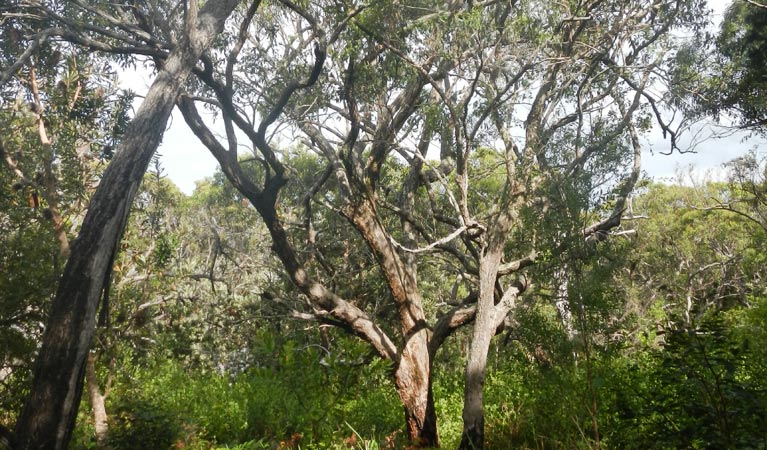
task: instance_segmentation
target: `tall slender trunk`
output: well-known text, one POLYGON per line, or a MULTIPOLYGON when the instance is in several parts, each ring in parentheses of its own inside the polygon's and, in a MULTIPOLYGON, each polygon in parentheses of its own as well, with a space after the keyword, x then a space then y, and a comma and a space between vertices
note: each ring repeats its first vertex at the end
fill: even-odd
POLYGON ((91 201, 78 238, 73 245, 52 306, 41 349, 36 362, 31 390, 16 424, 18 450, 63 450, 67 448, 75 422, 82 391, 85 365, 95 326, 96 311, 111 270, 114 255, 125 227, 130 206, 151 158, 159 144, 176 98, 200 56, 218 34, 239 0, 227 0, 206 3, 187 38, 169 56, 128 128, 118 149, 91 201))
POLYGON ((96 363, 97 357, 95 353, 90 353, 87 358, 85 376, 88 394, 92 407, 97 447, 101 449, 105 448, 105 444, 108 428, 108 418, 105 406, 105 396, 101 391, 96 373, 96 363))
POLYGON ((480 261, 480 288, 470 350, 465 374, 464 407, 462 415, 464 425, 459 450, 471 450, 482 449, 484 444, 484 426, 483 389, 486 371, 487 357, 491 341, 496 329, 496 311, 494 307, 495 283, 501 256, 499 251, 491 251, 487 249, 480 261))

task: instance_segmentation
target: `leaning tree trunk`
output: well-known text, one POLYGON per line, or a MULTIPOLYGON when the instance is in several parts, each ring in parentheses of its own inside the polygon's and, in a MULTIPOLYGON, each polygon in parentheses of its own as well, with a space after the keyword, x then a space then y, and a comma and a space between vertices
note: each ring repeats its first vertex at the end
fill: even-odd
POLYGON ((96 311, 113 262, 114 255, 125 227, 130 206, 152 156, 159 145, 176 98, 202 52, 222 30, 224 22, 240 0, 207 1, 193 25, 183 43, 170 54, 125 134, 91 201, 78 238, 73 245, 52 306, 41 349, 36 362, 32 386, 16 425, 17 448, 21 450, 66 449, 73 429, 82 392, 84 369, 95 325, 96 311))

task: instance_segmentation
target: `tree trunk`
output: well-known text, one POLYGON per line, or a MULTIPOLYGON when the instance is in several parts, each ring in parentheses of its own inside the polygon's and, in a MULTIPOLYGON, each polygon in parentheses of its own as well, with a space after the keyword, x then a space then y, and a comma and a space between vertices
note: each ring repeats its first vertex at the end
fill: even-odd
MULTIPOLYGON (((486 236, 487 243, 482 250, 479 262, 479 290, 471 346, 465 376, 464 408, 462 414, 464 425, 459 450, 476 450, 484 448, 484 426, 483 389, 486 371, 487 357, 491 341, 501 323, 514 305, 517 297, 523 287, 509 287, 496 304, 497 282, 506 237, 515 219, 514 211, 519 205, 506 200, 496 219, 490 226, 486 236)), ((519 198, 515 202, 522 202, 519 198)))
POLYGON ((32 386, 16 425, 18 450, 47 449, 63 450, 67 448, 75 422, 82 391, 85 364, 95 326, 96 311, 113 263, 113 259, 125 226, 130 206, 152 156, 159 145, 176 98, 199 57, 221 30, 224 22, 239 1, 206 2, 200 13, 193 32, 169 56, 125 134, 92 199, 78 238, 73 245, 52 306, 41 349, 36 362, 32 386))
POLYGON ((375 206, 366 198, 343 211, 365 240, 375 257, 386 280, 398 309, 400 325, 404 340, 403 348, 398 357, 395 373, 395 384, 404 407, 408 437, 414 447, 439 447, 439 442, 436 415, 432 395, 431 358, 429 350, 430 331, 427 325, 423 308, 423 301, 418 288, 415 264, 407 265, 391 245, 387 232, 376 217, 375 206))
MULTIPOLYGON (((402 334, 405 340, 402 351, 398 351, 391 340, 379 326, 354 304, 343 299, 320 283, 313 280, 298 258, 278 216, 276 205, 277 194, 286 181, 281 176, 282 168, 264 187, 259 187, 243 173, 238 163, 207 128, 199 116, 192 100, 187 97, 180 97, 179 107, 190 127, 221 164, 222 170, 234 187, 245 196, 258 211, 271 235, 272 247, 294 284, 310 299, 311 303, 344 325, 344 328, 371 344, 381 357, 394 361, 397 367, 394 374, 395 384, 404 407, 409 438, 417 446, 439 446, 435 408, 431 391, 431 358, 428 345, 430 337, 423 310, 423 302, 417 289, 416 271, 405 265, 394 249, 384 228, 376 216, 374 202, 364 196, 347 201, 341 212, 355 227, 371 249, 386 280, 398 309, 402 334)), ((263 141, 259 146, 264 154, 275 156, 263 141)), ((338 177, 340 186, 344 186, 346 174, 342 172, 338 177)), ((252 140, 256 146, 263 137, 254 136, 252 140)), ((222 103, 227 104, 227 96, 220 96, 222 103)))
POLYGON ((486 370, 487 356, 491 340, 495 333, 495 321, 494 294, 495 282, 500 262, 500 252, 488 252, 480 259, 480 287, 474 326, 468 361, 465 374, 465 384, 463 418, 464 425, 459 450, 466 450, 482 449, 484 442, 483 388, 486 370))
POLYGON ((432 388, 431 363, 428 348, 428 331, 424 329, 409 338, 403 349, 394 374, 396 388, 404 408, 406 425, 409 440, 414 447, 439 447, 439 441, 436 412, 433 399, 432 388))
POLYGON ((13 433, 2 425, 0 425, 0 450, 13 450, 15 447, 15 443, 13 433))
MULTIPOLYGON (((483 388, 486 370, 487 354, 491 338, 486 329, 475 328, 470 351, 465 377, 464 406, 462 416, 464 423, 459 450, 475 450, 482 449, 484 444, 484 422, 483 399, 483 388)), ((480 320, 478 314, 475 320, 480 320)))
POLYGON ((105 405, 105 396, 101 393, 96 372, 96 354, 90 353, 87 359, 85 376, 87 389, 93 412, 95 434, 98 448, 105 448, 105 441, 108 429, 107 416, 105 405))

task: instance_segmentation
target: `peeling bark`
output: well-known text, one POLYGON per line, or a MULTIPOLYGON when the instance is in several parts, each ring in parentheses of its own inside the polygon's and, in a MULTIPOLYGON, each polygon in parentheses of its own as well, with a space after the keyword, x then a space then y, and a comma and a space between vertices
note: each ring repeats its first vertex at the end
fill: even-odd
POLYGON ((409 439, 413 445, 427 447, 439 447, 439 441, 435 408, 432 396, 431 355, 429 348, 430 334, 423 308, 423 300, 418 289, 415 271, 407 266, 396 251, 381 223, 377 220, 374 207, 365 199, 351 207, 347 207, 344 212, 348 219, 353 223, 370 247, 386 280, 399 311, 399 322, 405 341, 397 362, 395 373, 395 384, 405 410, 405 416, 409 439))
POLYGON ((263 188, 258 187, 247 178, 237 163, 203 123, 191 99, 183 96, 179 101, 179 106, 188 125, 221 164, 222 170, 229 180, 256 208, 270 232, 272 247, 292 281, 310 300, 313 304, 347 326, 350 331, 373 346, 381 357, 395 362, 395 384, 404 408, 409 438, 414 445, 434 447, 439 445, 436 416, 431 390, 431 357, 429 345, 430 335, 423 310, 423 302, 418 291, 414 273, 405 266, 381 225, 376 219, 374 207, 364 198, 343 208, 343 214, 355 227, 367 243, 376 258, 398 308, 401 330, 404 341, 399 351, 387 334, 363 311, 350 302, 342 298, 311 277, 297 256, 276 211, 276 197, 283 182, 279 176, 274 178, 263 188))

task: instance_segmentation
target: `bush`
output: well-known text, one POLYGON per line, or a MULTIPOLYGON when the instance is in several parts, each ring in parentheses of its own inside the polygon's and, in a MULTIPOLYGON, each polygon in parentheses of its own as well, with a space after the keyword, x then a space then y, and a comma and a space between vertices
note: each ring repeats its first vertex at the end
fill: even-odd
MULTIPOLYGON (((145 448, 164 450, 175 444, 182 445, 187 449, 209 449, 216 445, 232 448, 276 448, 283 442, 295 442, 303 448, 331 448, 354 434, 356 441, 372 445, 378 437, 383 442, 402 435, 402 411, 394 388, 388 377, 389 365, 376 359, 359 364, 367 355, 354 349, 337 360, 326 358, 323 365, 319 363, 321 354, 314 348, 294 348, 288 341, 274 351, 269 364, 235 375, 197 369, 190 371, 177 362, 168 361, 145 367, 134 365, 121 373, 107 398, 107 409, 110 419, 109 443, 115 450, 145 448)), ((92 420, 87 402, 84 398, 72 448, 83 450, 94 448, 92 420)))
POLYGON ((764 448, 767 443, 767 411, 764 394, 760 388, 761 380, 755 380, 750 373, 751 351, 746 341, 739 339, 716 318, 706 322, 698 329, 669 332, 663 353, 654 354, 644 366, 632 365, 623 371, 620 384, 615 386, 615 403, 610 407, 614 410, 612 444, 622 448, 689 448, 732 449, 764 448))
POLYGON ((125 450, 148 449, 165 450, 170 448, 176 441, 182 437, 182 422, 176 412, 169 409, 157 399, 122 397, 113 407, 109 425, 108 444, 114 450, 125 450))

